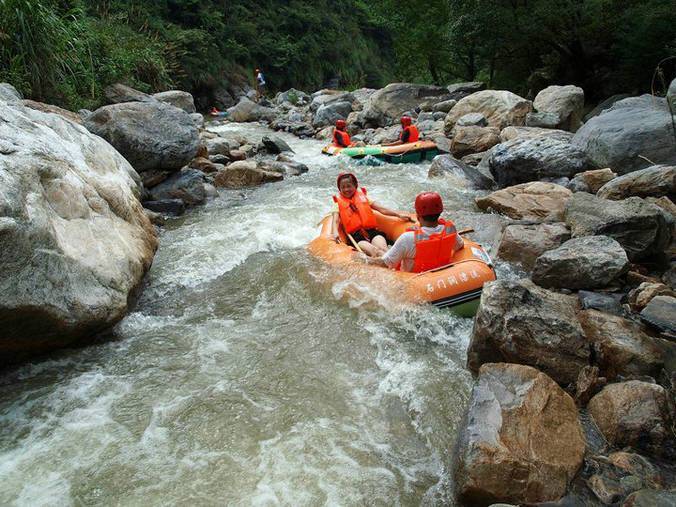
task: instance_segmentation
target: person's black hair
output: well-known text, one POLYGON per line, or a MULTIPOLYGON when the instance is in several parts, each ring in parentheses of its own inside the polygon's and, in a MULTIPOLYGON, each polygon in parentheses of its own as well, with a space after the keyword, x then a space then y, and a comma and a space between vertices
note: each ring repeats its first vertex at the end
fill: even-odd
POLYGON ((438 220, 441 215, 442 214, 435 214, 431 215, 426 215, 422 217, 425 221, 430 221, 428 222, 436 221, 438 220))

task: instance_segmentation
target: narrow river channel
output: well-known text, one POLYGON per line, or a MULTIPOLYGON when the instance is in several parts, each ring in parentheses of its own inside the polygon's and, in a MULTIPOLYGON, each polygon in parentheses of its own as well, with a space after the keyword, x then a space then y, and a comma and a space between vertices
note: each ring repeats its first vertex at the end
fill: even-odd
MULTIPOLYGON (((295 159, 311 167, 307 174, 253 189, 221 192, 220 197, 168 223, 161 234, 161 244, 138 303, 107 340, 85 348, 60 352, 47 359, 0 374, 0 505, 451 505, 449 465, 457 430, 471 387, 471 375, 463 368, 472 322, 434 308, 413 306, 389 299, 376 283, 362 287, 306 253, 305 246, 318 232, 317 223, 331 208, 337 173, 350 167, 373 199, 395 209, 411 209, 414 196, 422 190, 439 189, 449 209, 472 210, 475 193, 445 180, 427 180, 428 165, 359 166, 320 155, 321 142, 282 135, 296 152, 295 159)), ((254 140, 270 132, 261 126, 233 124, 219 127, 254 140)))

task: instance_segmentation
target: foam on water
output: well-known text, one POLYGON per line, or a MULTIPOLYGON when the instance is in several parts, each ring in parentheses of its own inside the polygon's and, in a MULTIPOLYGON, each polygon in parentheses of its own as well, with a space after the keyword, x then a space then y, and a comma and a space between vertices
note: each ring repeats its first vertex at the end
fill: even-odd
MULTIPOLYGON (((218 504, 271 505, 450 504, 450 481, 446 468, 472 380, 463 365, 472 322, 429 307, 418 307, 400 299, 395 278, 385 270, 381 276, 360 272, 364 269, 330 267, 309 256, 303 248, 318 233, 317 223, 331 208, 337 173, 352 168, 373 199, 395 209, 410 209, 414 196, 423 189, 440 188, 450 208, 472 210, 474 193, 443 179, 430 183, 426 176, 429 165, 361 166, 319 154, 322 142, 301 140, 281 134, 295 152, 294 158, 310 167, 309 173, 255 189, 222 191, 219 198, 169 223, 163 232, 160 247, 137 307, 116 327, 111 340, 83 349, 60 352, 49 360, 23 366, 0 377, 0 504, 119 505, 218 504)), ((217 129, 256 139, 271 133, 259 125, 228 125, 217 129)), ((510 268, 502 267, 500 276, 511 276, 510 268)))

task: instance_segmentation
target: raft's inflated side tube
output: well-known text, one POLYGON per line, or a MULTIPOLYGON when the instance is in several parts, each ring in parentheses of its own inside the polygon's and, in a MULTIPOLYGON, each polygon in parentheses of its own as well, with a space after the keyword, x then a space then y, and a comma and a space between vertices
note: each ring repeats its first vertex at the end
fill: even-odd
POLYGON ((410 163, 418 161, 429 160, 438 154, 438 148, 434 142, 426 140, 418 141, 417 142, 391 146, 373 145, 369 145, 361 147, 349 147, 345 148, 332 145, 325 146, 321 153, 333 156, 338 155, 342 155, 357 159, 363 158, 370 155, 392 163, 403 162, 410 163))
MULTIPOLYGON (((404 283, 407 298, 413 301, 429 303, 441 308, 447 308, 462 316, 472 316, 476 312, 484 283, 495 280, 496 276, 489 256, 480 245, 464 237, 464 248, 454 254, 451 264, 423 273, 394 272, 395 276, 404 283)), ((369 270, 378 270, 387 269, 373 265, 365 265, 355 258, 355 250, 348 245, 348 241, 341 230, 340 235, 341 242, 337 243, 331 239, 331 225, 332 219, 330 215, 322 219, 320 235, 308 244, 308 251, 313 255, 331 264, 341 264, 358 263, 369 270)), ((374 211, 379 229, 392 242, 412 225, 394 217, 388 217, 374 211)))

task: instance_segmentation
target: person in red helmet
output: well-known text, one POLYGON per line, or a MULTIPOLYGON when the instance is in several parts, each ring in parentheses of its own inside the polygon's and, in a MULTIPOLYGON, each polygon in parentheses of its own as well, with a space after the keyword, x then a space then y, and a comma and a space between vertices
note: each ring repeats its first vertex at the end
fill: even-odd
POLYGON ((416 126, 412 124, 412 120, 410 116, 405 115, 401 117, 400 121, 402 129, 400 133, 398 141, 392 142, 394 143, 384 144, 386 146, 391 146, 403 144, 416 142, 420 139, 420 135, 418 130, 416 126))
POLYGON ((351 236, 352 240, 357 244, 366 255, 370 256, 383 255, 387 249, 387 244, 385 238, 377 229, 376 217, 372 211, 375 210, 384 215, 398 217, 403 220, 412 221, 408 215, 398 213, 367 199, 366 188, 359 189, 356 176, 351 173, 340 173, 337 178, 337 186, 340 193, 332 198, 338 206, 338 213, 333 215, 332 230, 332 235, 335 241, 339 240, 338 230, 341 226, 345 234, 351 236))
POLYGON ((420 273, 449 264, 452 260, 454 253, 464 247, 464 242, 457 232, 453 222, 441 219, 440 216, 443 210, 443 203, 440 195, 435 192, 422 192, 415 198, 415 211, 420 225, 412 228, 401 235, 387 252, 381 256, 367 260, 367 262, 399 269, 403 271, 420 273))
POLYGON ((346 131, 346 124, 345 120, 340 119, 336 121, 335 127, 333 133, 333 145, 339 147, 347 147, 351 146, 351 142, 349 134, 346 131))

